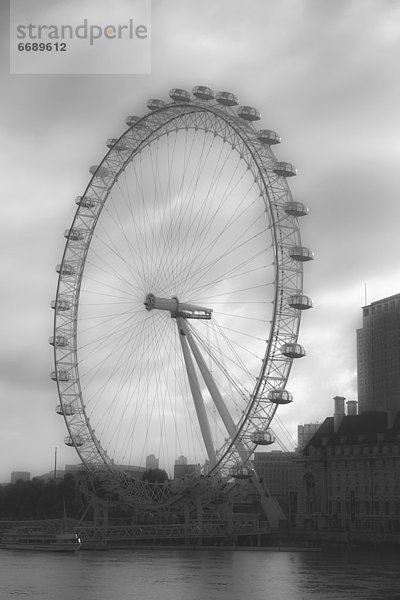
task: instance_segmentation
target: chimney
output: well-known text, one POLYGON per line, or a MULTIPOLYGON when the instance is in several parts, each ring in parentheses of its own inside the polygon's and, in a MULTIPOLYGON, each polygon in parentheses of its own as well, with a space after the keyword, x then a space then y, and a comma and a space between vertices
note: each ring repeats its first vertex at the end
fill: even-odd
POLYGON ((358 414, 357 411, 357 405, 358 405, 357 401, 353 400, 351 400, 346 402, 347 408, 347 416, 354 416, 358 414))
POLYGON ((345 415, 345 409, 344 405, 345 401, 345 397, 335 396, 334 399, 335 404, 334 421, 334 432, 336 433, 338 430, 342 422, 343 418, 345 415))

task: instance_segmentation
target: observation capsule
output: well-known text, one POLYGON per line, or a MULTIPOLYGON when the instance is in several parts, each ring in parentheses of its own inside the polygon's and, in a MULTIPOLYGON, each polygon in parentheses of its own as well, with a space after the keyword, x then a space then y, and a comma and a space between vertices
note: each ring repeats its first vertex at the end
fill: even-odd
POLYGON ((61 263, 63 264, 58 264, 55 269, 57 273, 58 273, 65 276, 70 276, 75 275, 75 271, 76 272, 74 268, 71 264, 67 263, 61 263))
POLYGON ((281 404, 288 404, 292 402, 293 398, 292 394, 288 391, 284 389, 271 389, 268 393, 267 397, 270 402, 280 405, 281 404))
POLYGON ((92 165, 89 169, 89 172, 93 175, 97 177, 99 177, 103 179, 109 177, 110 175, 109 169, 103 166, 96 165, 92 165))
POLYGON ((59 371, 55 371, 51 372, 50 376, 52 380, 66 382, 70 380, 69 372, 65 370, 57 370, 59 371))
POLYGON ((249 467, 244 465, 236 465, 232 467, 231 467, 229 471, 231 477, 235 478, 236 479, 247 479, 251 478, 253 474, 253 470, 249 467))
POLYGON ((251 441, 255 444, 257 445, 261 445, 265 446, 273 444, 275 442, 275 438, 271 433, 269 430, 256 430, 251 436, 251 441))
POLYGON ((147 108, 151 111, 157 110, 162 108, 165 106, 165 102, 163 100, 159 99, 149 99, 146 103, 147 108))
POLYGON ((127 116, 125 120, 126 125, 127 125, 130 127, 134 126, 140 119, 142 117, 134 116, 127 116))
POLYGON ((193 95, 198 98, 202 100, 211 100, 215 98, 215 93, 211 88, 204 86, 195 86, 192 90, 193 95))
POLYGON ((307 296, 302 294, 297 294, 299 295, 293 295, 288 298, 288 304, 293 308, 300 310, 307 310, 313 307, 313 303, 311 298, 307 296))
POLYGON ((56 347, 67 347, 69 342, 67 337, 61 335, 57 335, 55 336, 51 336, 49 339, 49 344, 56 347))
POLYGON ((230 92, 222 91, 216 93, 216 99, 218 103, 227 106, 237 106, 239 103, 238 97, 234 94, 230 92))
POLYGON ((260 130, 257 135, 258 140, 264 144, 268 145, 272 145, 279 144, 281 141, 281 136, 277 133, 275 131, 269 130, 260 130))
POLYGON ((109 138, 106 143, 107 147, 111 149, 112 148, 118 151, 123 151, 128 150, 128 147, 123 141, 116 138, 109 138))
POLYGON ((169 95, 174 101, 179 102, 189 102, 191 101, 191 97, 190 93, 186 90, 178 88, 174 88, 170 90, 169 95))
POLYGON ((305 356, 306 352, 305 348, 301 345, 296 343, 285 343, 280 349, 281 353, 285 356, 289 358, 300 358, 305 356))
POLYGON ((70 229, 66 229, 64 232, 64 236, 65 238, 69 238, 70 241, 82 241, 84 238, 84 232, 78 229, 72 228, 70 229))
POLYGON ((250 122, 260 120, 261 118, 261 114, 256 108, 248 106, 239 106, 237 110, 237 113, 239 117, 250 122))
POLYGON ((309 211, 309 208, 304 204, 300 202, 296 201, 288 201, 284 206, 284 210, 288 215, 296 217, 300 217, 308 215, 309 211))
POLYGON ((306 247, 298 246, 294 246, 296 247, 291 247, 289 250, 289 254, 292 259, 301 262, 305 262, 310 261, 314 259, 314 255, 313 251, 312 251, 306 247))
POLYGON ((74 435, 76 436, 67 436, 64 440, 65 445, 72 447, 77 446, 75 447, 79 447, 83 445, 83 441, 81 437, 78 435, 74 435))
POLYGON ((53 300, 51 303, 51 308, 56 310, 59 311, 67 311, 71 309, 71 303, 67 300, 59 298, 57 300, 53 300))
POLYGON ((57 414, 61 415, 70 416, 74 415, 75 411, 74 407, 70 404, 64 404, 63 406, 59 405, 57 405, 55 410, 57 414))
POLYGON ((93 208, 97 205, 97 201, 95 199, 85 196, 77 196, 75 200, 75 203, 80 206, 84 208, 89 208, 89 209, 93 208))
POLYGON ((273 170, 277 175, 284 177, 291 177, 297 175, 297 170, 295 166, 290 163, 286 162, 277 162, 274 167, 273 170))

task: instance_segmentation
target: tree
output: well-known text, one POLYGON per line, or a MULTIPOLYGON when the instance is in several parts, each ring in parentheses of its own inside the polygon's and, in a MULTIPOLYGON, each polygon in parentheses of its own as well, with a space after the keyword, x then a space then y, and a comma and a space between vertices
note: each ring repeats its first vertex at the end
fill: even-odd
POLYGON ((142 481, 146 481, 149 483, 163 483, 167 481, 168 481, 168 475, 165 470, 161 469, 150 469, 146 471, 145 471, 142 476, 142 481))

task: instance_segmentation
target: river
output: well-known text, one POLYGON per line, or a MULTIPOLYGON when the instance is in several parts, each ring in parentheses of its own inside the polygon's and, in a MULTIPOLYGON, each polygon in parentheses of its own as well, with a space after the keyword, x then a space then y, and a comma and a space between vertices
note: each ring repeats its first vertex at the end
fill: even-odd
POLYGON ((0 550, 0 596, 1 600, 136 600, 386 600, 400 600, 400 556, 392 554, 335 552, 305 552, 197 550, 114 550, 106 552, 82 551, 72 554, 42 553, 0 550))

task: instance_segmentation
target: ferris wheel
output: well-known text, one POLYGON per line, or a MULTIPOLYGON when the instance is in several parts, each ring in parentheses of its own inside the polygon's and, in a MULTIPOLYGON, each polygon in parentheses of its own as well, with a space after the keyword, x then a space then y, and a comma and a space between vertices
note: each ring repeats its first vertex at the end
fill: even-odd
POLYGON ((66 242, 62 260, 56 269, 59 274, 54 309, 54 332, 49 341, 53 345, 55 368, 50 377, 56 381, 60 402, 55 411, 64 417, 68 433, 64 443, 75 448, 87 469, 107 469, 121 486, 136 494, 139 483, 128 474, 130 469, 144 470, 149 456, 172 477, 175 462, 193 465, 198 474, 242 478, 251 473, 251 457, 255 449, 275 442, 270 426, 278 406, 293 401, 286 385, 293 360, 305 356, 305 349, 297 342, 301 312, 312 307, 312 300, 302 292, 302 263, 313 259, 313 252, 300 244, 299 219, 309 212, 304 204, 293 199, 286 179, 297 174, 292 164, 278 161, 271 148, 281 141, 277 132, 254 127, 261 115, 254 107, 240 106, 235 94, 197 85, 191 92, 172 88, 168 100, 150 99, 144 116, 127 116, 125 132, 107 141, 108 150, 100 164, 90 167, 90 183, 76 201, 78 206, 71 226, 65 232, 66 242))

